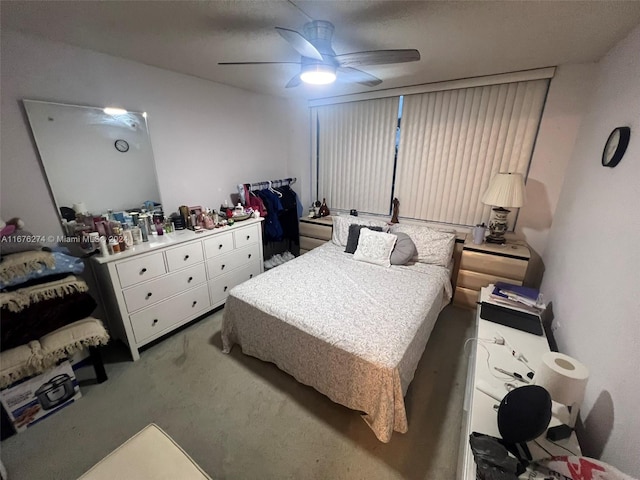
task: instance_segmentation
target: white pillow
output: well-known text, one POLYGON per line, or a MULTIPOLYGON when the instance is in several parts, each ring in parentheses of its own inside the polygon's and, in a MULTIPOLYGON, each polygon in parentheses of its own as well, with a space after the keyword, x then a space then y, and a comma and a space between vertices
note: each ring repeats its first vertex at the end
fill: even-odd
POLYGON ((361 230, 357 248, 353 256, 354 260, 366 262, 387 267, 391 267, 390 258, 397 240, 397 236, 392 234, 373 231, 365 228, 361 230))
POLYGON ((333 221, 332 242, 337 245, 344 247, 346 247, 349 234, 349 225, 354 224, 368 226, 375 226, 382 227, 384 232, 389 230, 386 222, 382 220, 368 219, 362 219, 358 217, 349 215, 342 216, 334 215, 332 217, 333 221))
POLYGON ((396 224, 391 227, 391 233, 396 233, 400 232, 405 233, 412 239, 417 249, 417 261, 422 263, 433 264, 447 267, 451 260, 455 243, 456 234, 454 233, 440 231, 423 225, 416 225, 396 224))

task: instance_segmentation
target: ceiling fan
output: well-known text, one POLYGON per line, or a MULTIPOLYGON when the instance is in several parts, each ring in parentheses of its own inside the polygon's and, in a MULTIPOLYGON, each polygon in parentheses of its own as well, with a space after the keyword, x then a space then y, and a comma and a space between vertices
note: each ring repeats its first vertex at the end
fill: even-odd
POLYGON ((324 20, 314 20, 304 25, 304 35, 294 30, 279 27, 275 27, 276 31, 301 55, 301 60, 297 62, 220 62, 219 65, 299 64, 301 71, 286 83, 286 88, 296 87, 302 82, 314 84, 327 84, 335 81, 337 75, 343 81, 361 84, 367 86, 377 86, 383 81, 375 76, 354 67, 411 62, 420 60, 420 54, 418 50, 412 49, 378 50, 340 54, 336 54, 331 45, 335 26, 331 22, 324 20))

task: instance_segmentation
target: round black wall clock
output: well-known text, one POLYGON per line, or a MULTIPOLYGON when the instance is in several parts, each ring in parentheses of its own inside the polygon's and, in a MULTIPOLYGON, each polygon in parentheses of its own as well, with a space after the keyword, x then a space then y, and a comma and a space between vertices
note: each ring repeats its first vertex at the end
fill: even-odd
POLYGON ((115 141, 115 148, 120 152, 124 153, 128 151, 129 149, 129 145, 127 141, 122 139, 119 139, 115 141))
POLYGON ((630 127, 617 127, 611 132, 605 145, 602 157, 602 166, 614 168, 621 160, 628 146, 630 138, 630 127))

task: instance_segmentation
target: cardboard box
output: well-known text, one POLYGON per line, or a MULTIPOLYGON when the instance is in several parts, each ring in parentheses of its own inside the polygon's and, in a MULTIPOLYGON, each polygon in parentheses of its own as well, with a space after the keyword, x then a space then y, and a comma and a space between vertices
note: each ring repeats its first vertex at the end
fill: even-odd
POLYGON ((81 398, 81 393, 73 370, 69 361, 65 361, 41 374, 16 383, 0 392, 0 400, 16 431, 21 432, 81 398))

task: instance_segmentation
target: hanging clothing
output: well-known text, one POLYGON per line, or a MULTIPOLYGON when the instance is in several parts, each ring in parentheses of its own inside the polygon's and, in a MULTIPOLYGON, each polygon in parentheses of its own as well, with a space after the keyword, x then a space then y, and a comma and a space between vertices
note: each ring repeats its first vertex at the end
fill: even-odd
POLYGON ((299 220, 297 194, 288 185, 275 189, 282 194, 282 198, 280 200, 283 208, 278 215, 283 231, 283 238, 292 241, 295 245, 299 245, 299 220))
POLYGON ((279 212, 283 210, 280 198, 277 194, 269 190, 260 190, 257 193, 266 206, 267 212, 264 223, 265 227, 264 234, 264 241, 280 241, 283 239, 284 233, 279 220, 279 212))

